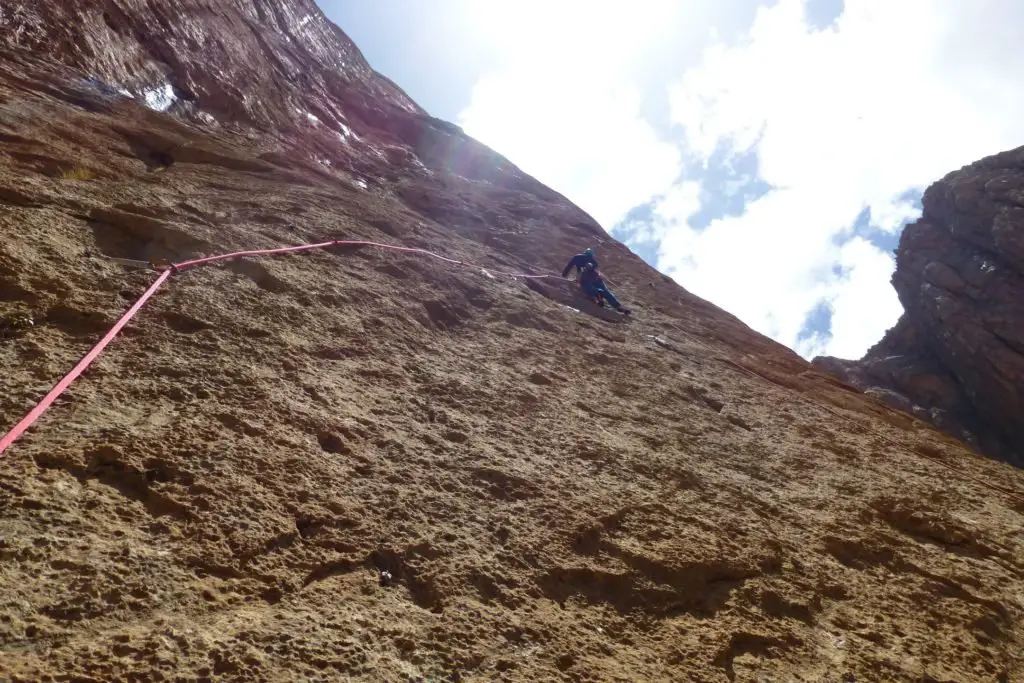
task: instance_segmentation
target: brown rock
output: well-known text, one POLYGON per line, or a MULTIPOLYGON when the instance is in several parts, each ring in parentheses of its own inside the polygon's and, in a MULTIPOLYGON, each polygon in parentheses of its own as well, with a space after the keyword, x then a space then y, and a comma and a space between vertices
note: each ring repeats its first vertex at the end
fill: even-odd
MULTIPOLYGON (((154 280, 137 260, 184 258, 342 237, 424 248, 495 272, 372 248, 342 248, 200 268, 174 275, 82 378, 0 461, 0 675, 17 681, 510 681, 995 680, 1024 678, 1018 596, 1024 593, 1023 472, 971 453, 941 433, 843 384, 652 270, 578 208, 449 124, 429 118, 366 62, 309 0, 75 0, 0 4, 0 314, 36 321, 0 339, 0 429, 13 425, 154 280), (555 273, 583 246, 593 246, 633 320, 575 304, 575 290, 562 280, 523 283, 495 271, 555 273), (117 94, 116 84, 141 92, 168 83, 180 100, 162 114, 117 94), (55 178, 77 161, 96 175, 87 181, 55 178)), ((926 332, 906 325, 904 341, 853 374, 888 373, 935 400, 937 423, 968 405, 945 362, 913 360, 926 332)), ((986 273, 933 257, 953 269, 968 293, 987 286, 986 273)), ((927 284, 944 289, 954 280, 941 268, 927 284)), ((994 229, 992 243, 1012 243, 1012 236, 994 229)), ((989 192, 984 182, 957 201, 989 192)))

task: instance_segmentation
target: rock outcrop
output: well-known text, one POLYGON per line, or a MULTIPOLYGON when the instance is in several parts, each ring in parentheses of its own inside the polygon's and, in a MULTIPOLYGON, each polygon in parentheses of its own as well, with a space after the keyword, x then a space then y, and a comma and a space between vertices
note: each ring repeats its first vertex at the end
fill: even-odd
POLYGON ((906 227, 897 250, 897 268, 892 280, 905 310, 900 322, 859 362, 819 357, 814 364, 900 409, 920 417, 984 453, 1024 468, 1024 147, 984 159, 949 175, 925 191, 922 218, 906 227))
POLYGON ((1009 681, 1023 678, 1024 472, 973 453, 942 433, 839 382, 651 269, 575 206, 451 125, 426 116, 389 82, 368 69, 352 44, 307 1, 73 1, 0 5, 0 395, 0 430, 16 423, 154 281, 147 259, 178 261, 239 250, 352 238, 426 249, 474 266, 373 248, 335 248, 286 257, 238 260, 175 274, 91 368, 0 461, 0 681, 766 681, 1009 681), (558 273, 569 255, 590 245, 635 315, 630 323, 581 306, 565 280, 511 280, 496 271, 558 273))

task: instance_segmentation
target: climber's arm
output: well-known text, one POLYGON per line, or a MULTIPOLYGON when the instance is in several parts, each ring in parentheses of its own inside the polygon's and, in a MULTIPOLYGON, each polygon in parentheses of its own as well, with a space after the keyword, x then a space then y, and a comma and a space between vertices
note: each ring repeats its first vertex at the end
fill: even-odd
POLYGON ((568 263, 564 269, 562 273, 562 277, 567 277, 572 268, 576 266, 577 257, 575 255, 568 263))

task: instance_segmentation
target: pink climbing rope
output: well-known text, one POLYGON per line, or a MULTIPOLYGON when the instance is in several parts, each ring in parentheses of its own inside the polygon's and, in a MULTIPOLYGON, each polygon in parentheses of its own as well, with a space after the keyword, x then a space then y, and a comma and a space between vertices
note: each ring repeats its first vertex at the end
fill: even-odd
POLYGON ((50 391, 19 423, 0 439, 0 455, 13 444, 24 432, 36 422, 39 418, 70 385, 81 375, 113 340, 121 330, 147 302, 169 277, 172 271, 168 270, 160 274, 149 288, 98 343, 86 354, 72 370, 53 387, 50 391))
POLYGON ((187 261, 182 263, 174 264, 173 268, 179 271, 206 264, 248 256, 264 256, 298 252, 337 246, 369 246, 402 252, 423 254, 440 260, 449 263, 482 270, 492 274, 516 278, 537 279, 559 277, 554 275, 518 273, 493 270, 485 268, 460 260, 449 258, 423 248, 406 247, 369 241, 355 240, 333 240, 333 241, 299 246, 237 252, 187 261))
POLYGON ((260 250, 253 250, 234 252, 210 257, 202 258, 171 265, 171 270, 178 272, 191 268, 221 261, 250 256, 264 256, 298 252, 325 248, 335 245, 334 241, 320 243, 260 250))
POLYGON ((319 243, 259 250, 240 251, 168 265, 148 289, 97 344, 91 349, 68 374, 64 376, 28 414, 0 439, 0 456, 39 419, 67 389, 96 359, 172 274, 176 274, 188 269, 217 262, 250 256, 269 256, 300 252, 337 246, 371 246, 395 251, 424 254, 449 263, 471 268, 477 268, 486 273, 516 278, 527 278, 536 279, 558 277, 553 275, 541 275, 490 270, 460 260, 449 258, 422 248, 405 247, 368 241, 334 240, 319 243))

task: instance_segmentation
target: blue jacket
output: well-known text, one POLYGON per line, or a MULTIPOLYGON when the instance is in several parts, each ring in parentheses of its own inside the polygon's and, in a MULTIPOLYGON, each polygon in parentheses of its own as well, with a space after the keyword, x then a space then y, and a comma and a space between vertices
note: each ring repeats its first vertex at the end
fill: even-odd
POLYGON ((582 273, 587 266, 591 266, 596 272, 598 265, 598 263, 592 254, 588 255, 588 254, 581 253, 574 256, 569 262, 562 273, 563 277, 567 276, 572 269, 575 268, 582 273))

